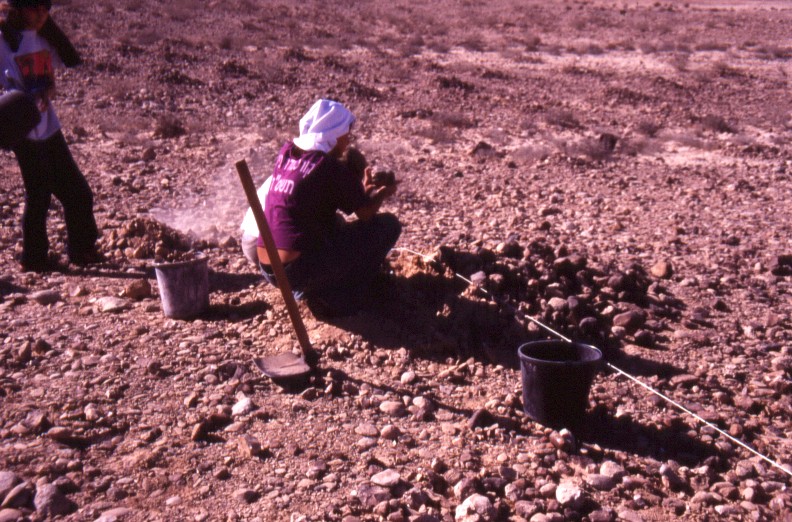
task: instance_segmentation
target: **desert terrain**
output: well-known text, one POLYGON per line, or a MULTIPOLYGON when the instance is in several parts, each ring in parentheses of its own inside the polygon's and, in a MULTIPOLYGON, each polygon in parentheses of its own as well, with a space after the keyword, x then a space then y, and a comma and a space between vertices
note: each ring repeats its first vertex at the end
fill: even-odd
MULTIPOLYGON (((537 1, 339 2, 56 0, 51 13, 85 56, 81 68, 59 71, 56 107, 72 152, 92 186, 105 264, 41 274, 19 270, 23 185, 12 153, 0 152, 0 521, 440 521, 789 520, 792 515, 792 89, 792 6, 789 2, 727 1, 651 2, 537 1), (358 116, 355 144, 376 167, 395 171, 401 185, 384 209, 400 216, 404 231, 388 262, 389 278, 371 309, 350 318, 322 322, 300 305, 309 336, 322 358, 307 387, 286 391, 259 372, 252 359, 299 348, 281 297, 241 255, 238 228, 247 205, 233 164, 245 158, 258 185, 266 178, 281 143, 295 136, 300 116, 320 96, 342 101, 358 116), (517 346, 559 335, 598 346, 607 358, 592 384, 586 415, 572 432, 534 422, 524 412, 517 346), (195 320, 165 318, 153 266, 198 252, 209 257, 210 308, 195 320)), ((48 223, 52 252, 66 262, 62 209, 54 202, 48 223)))

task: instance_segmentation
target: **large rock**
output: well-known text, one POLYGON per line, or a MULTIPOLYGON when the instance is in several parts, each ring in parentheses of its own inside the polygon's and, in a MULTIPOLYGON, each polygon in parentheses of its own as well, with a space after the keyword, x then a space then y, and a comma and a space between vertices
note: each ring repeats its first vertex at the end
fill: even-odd
POLYGON ((482 522, 494 520, 497 512, 490 499, 484 495, 478 494, 473 494, 464 500, 455 510, 455 522, 482 522))
POLYGON ((152 289, 151 285, 147 279, 140 279, 129 283, 125 288, 122 294, 122 296, 130 299, 137 300, 148 298, 152 296, 152 289))
POLYGON ((258 500, 260 496, 258 492, 254 490, 249 488, 244 487, 238 489, 233 492, 232 497, 238 501, 248 504, 252 504, 258 500))
POLYGON ((464 477, 454 485, 453 490, 455 496, 460 499, 466 498, 477 492, 481 485, 477 478, 464 477))
POLYGON ((15 473, 6 471, 2 471, 0 474, 0 503, 10 491, 22 481, 19 478, 15 473))
POLYGON ((371 510, 381 502, 386 501, 391 499, 391 495, 388 489, 374 485, 363 485, 357 489, 357 497, 363 507, 368 510, 371 510))
POLYGON ((30 297, 39 304, 44 306, 56 303, 62 299, 61 295, 58 291, 54 290, 43 290, 32 293, 30 297))
POLYGON ((95 301, 94 306, 97 311, 103 313, 119 313, 131 308, 131 304, 128 300, 117 297, 109 296, 107 297, 101 297, 95 301))
POLYGON ((371 476, 371 482, 376 485, 388 488, 391 488, 399 484, 401 477, 399 473, 394 470, 388 469, 371 476))
POLYGON ((381 412, 389 416, 394 417, 401 417, 405 416, 407 412, 405 406, 402 402, 396 401, 385 401, 381 403, 379 408, 381 412))
POLYGON ((613 321, 613 325, 625 328, 629 332, 634 331, 644 324, 647 315, 642 311, 638 310, 630 310, 614 316, 613 321))
POLYGON ((567 299, 559 297, 552 297, 548 302, 548 306, 552 309, 556 311, 565 311, 568 307, 568 303, 567 299))
POLYGON ((601 464, 600 469, 600 474, 608 476, 618 480, 619 480, 626 475, 624 467, 617 463, 611 460, 606 460, 601 464))
POLYGON ((530 522, 563 522, 567 519, 560 513, 554 512, 550 512, 548 513, 536 513, 530 518, 530 522))
POLYGON ((70 514, 77 509, 77 505, 69 499, 53 484, 44 484, 37 487, 34 499, 34 505, 38 514, 47 517, 52 517, 70 514))
POLYGON ((577 509, 581 507, 585 501, 585 498, 583 490, 575 484, 570 482, 562 482, 556 489, 555 495, 556 499, 563 507, 567 507, 573 509, 577 509))
POLYGON ((232 416, 239 416, 246 415, 252 412, 255 408, 253 401, 248 397, 242 397, 232 408, 232 416))
POLYGON ((692 505, 705 505, 707 506, 720 504, 723 502, 723 498, 719 494, 703 491, 701 491, 692 496, 688 502, 692 505))
POLYGON ((380 436, 379 431, 375 425, 371 423, 361 423, 354 429, 355 433, 362 436, 375 438, 380 436))
POLYGON ((585 479, 586 483, 595 489, 603 491, 611 490, 615 485, 616 481, 613 477, 601 474, 592 473, 592 474, 587 475, 585 479))
POLYGON ((527 520, 537 513, 539 513, 542 507, 537 503, 533 501, 523 500, 519 501, 515 502, 514 507, 515 513, 522 518, 527 520))
POLYGON ((659 261, 652 266, 650 270, 650 274, 655 277, 661 279, 666 279, 670 278, 673 274, 673 269, 672 265, 670 261, 659 261))
POLYGON ((113 508, 103 512, 94 522, 122 522, 125 520, 130 520, 132 516, 137 512, 129 508, 121 507, 113 508))
POLYGON ((27 519, 22 511, 15 509, 5 508, 7 509, 0 509, 0 522, 22 522, 27 519))
POLYGON ((28 506, 33 496, 34 490, 33 485, 26 481, 15 485, 6 495, 0 507, 5 508, 10 508, 14 509, 19 508, 24 508, 28 506))

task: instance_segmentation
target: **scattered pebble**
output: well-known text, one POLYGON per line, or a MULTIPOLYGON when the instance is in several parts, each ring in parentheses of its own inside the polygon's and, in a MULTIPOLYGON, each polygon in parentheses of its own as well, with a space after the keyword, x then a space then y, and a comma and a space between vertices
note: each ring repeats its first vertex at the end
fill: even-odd
POLYGON ((58 302, 62 299, 60 292, 53 290, 43 290, 32 293, 30 296, 31 299, 37 303, 43 306, 54 304, 58 302))
POLYGON ((401 481, 401 477, 399 473, 394 470, 388 469, 376 474, 371 477, 371 482, 376 485, 384 487, 391 488, 397 485, 401 481))

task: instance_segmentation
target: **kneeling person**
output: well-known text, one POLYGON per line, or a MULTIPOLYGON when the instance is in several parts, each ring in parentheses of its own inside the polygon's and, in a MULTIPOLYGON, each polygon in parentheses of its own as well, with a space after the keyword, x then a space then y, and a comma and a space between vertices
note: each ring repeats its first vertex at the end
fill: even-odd
MULTIPOLYGON (((319 99, 300 121, 300 136, 285 144, 280 150, 265 199, 265 214, 287 276, 296 296, 307 298, 310 306, 326 315, 336 316, 353 314, 360 309, 385 258, 399 237, 402 227, 395 215, 378 212, 382 203, 396 192, 396 184, 378 185, 373 182, 371 167, 366 169, 363 177, 341 159, 349 147, 355 117, 346 107, 335 101, 319 99), (347 223, 336 214, 339 210, 348 215, 355 214, 358 219, 347 223)), ((259 237, 257 252, 263 275, 272 283, 277 285, 264 244, 259 237)))

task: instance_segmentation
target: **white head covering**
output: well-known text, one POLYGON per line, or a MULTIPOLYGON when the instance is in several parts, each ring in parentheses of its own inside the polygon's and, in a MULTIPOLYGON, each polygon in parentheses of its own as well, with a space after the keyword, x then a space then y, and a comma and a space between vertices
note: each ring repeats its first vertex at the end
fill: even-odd
POLYGON ((327 153, 331 151, 336 145, 338 138, 348 133, 356 118, 349 110, 340 103, 330 100, 318 99, 300 121, 300 136, 293 140, 294 144, 301 149, 305 150, 320 151, 327 153))

